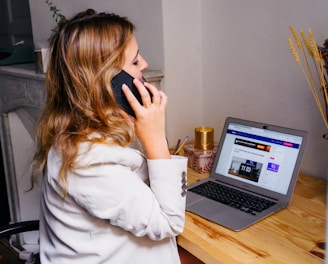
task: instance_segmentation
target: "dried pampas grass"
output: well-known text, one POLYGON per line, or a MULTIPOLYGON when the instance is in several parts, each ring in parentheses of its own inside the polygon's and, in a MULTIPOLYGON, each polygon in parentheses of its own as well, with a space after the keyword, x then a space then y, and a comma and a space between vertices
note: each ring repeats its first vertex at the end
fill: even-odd
POLYGON ((327 84, 326 77, 324 71, 324 61, 314 38, 313 33, 311 29, 308 30, 308 39, 303 30, 300 30, 300 39, 294 28, 292 24, 289 27, 293 37, 296 44, 295 48, 292 38, 288 38, 288 42, 292 53, 296 61, 300 67, 304 75, 308 85, 312 93, 321 115, 324 121, 325 125, 328 131, 328 99, 327 84), (315 68, 316 75, 318 80, 316 82, 309 63, 307 54, 311 57, 315 68), (305 66, 303 66, 300 55, 297 53, 296 47, 298 48, 304 61, 305 66), (319 88, 316 87, 319 86, 319 88))

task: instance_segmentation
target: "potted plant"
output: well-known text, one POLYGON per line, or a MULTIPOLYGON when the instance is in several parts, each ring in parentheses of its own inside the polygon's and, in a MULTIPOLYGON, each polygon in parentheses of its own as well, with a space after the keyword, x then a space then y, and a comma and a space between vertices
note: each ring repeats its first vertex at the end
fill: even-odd
POLYGON ((66 20, 66 18, 60 11, 51 1, 47 0, 45 0, 45 2, 48 6, 50 11, 52 14, 52 16, 57 24, 57 25, 61 23, 61 22, 66 20))

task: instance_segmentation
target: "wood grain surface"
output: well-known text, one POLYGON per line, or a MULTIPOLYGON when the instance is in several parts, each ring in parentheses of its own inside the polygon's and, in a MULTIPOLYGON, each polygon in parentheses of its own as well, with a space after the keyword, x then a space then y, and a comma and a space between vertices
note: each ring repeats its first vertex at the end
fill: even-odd
MULTIPOLYGON (((186 223, 184 231, 178 238, 178 244, 204 262, 209 264, 214 263, 229 263, 256 264, 295 263, 299 264, 306 263, 323 263, 325 255, 325 227, 326 205, 326 181, 303 174, 300 174, 291 203, 287 208, 239 232, 235 232, 218 225, 189 212, 186 213, 186 223)), ((204 177, 208 177, 208 173, 204 174, 199 174, 189 168, 188 173, 188 183, 190 184, 204 177)))

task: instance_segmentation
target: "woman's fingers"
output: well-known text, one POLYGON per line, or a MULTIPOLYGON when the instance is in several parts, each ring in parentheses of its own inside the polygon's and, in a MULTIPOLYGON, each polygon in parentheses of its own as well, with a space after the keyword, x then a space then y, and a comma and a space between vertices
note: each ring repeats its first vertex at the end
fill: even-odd
POLYGON ((143 84, 139 81, 135 79, 134 82, 141 96, 143 103, 143 104, 146 108, 150 106, 150 104, 156 104, 154 105, 159 106, 163 105, 165 107, 167 103, 167 97, 163 92, 158 90, 155 86, 147 82, 143 83, 143 84))
MULTIPOLYGON (((145 88, 147 88, 148 95, 150 93, 152 95, 151 100, 152 103, 158 106, 159 105, 160 105, 164 102, 166 102, 165 97, 166 99, 166 95, 161 91, 160 91, 154 86, 149 83, 145 82, 147 83, 144 83, 145 88)), ((144 97, 147 98, 147 95, 144 97)))
POLYGON ((128 102, 135 113, 142 107, 137 99, 131 91, 129 87, 125 84, 122 85, 122 90, 124 94, 125 95, 128 102))
MULTIPOLYGON (((133 83, 137 88, 142 99, 142 104, 147 107, 148 106, 152 103, 152 99, 154 92, 156 92, 157 89, 155 87, 155 91, 154 89, 149 90, 149 88, 147 89, 145 85, 147 85, 147 83, 142 84, 139 80, 135 79, 134 79, 133 83)), ((152 86, 151 88, 153 88, 152 86)))
POLYGON ((145 82, 143 85, 139 80, 135 79, 134 78, 134 83, 137 88, 139 93, 141 97, 142 103, 139 102, 134 95, 126 85, 122 85, 122 89, 128 101, 135 113, 142 111, 143 108, 148 108, 153 104, 162 108, 165 109, 167 102, 167 98, 165 94, 161 91, 160 91, 154 86, 149 83, 145 82))
POLYGON ((157 96, 158 91, 156 87, 146 82, 145 83, 141 83, 139 80, 135 79, 133 81, 134 84, 137 88, 139 92, 142 99, 142 104, 147 108, 153 103, 155 102, 153 101, 157 96))
POLYGON ((126 85, 123 85, 122 89, 127 98, 127 99, 135 113, 136 117, 134 121, 134 126, 136 135, 143 144, 145 149, 145 152, 148 158, 169 158, 169 154, 167 146, 165 131, 165 113, 167 102, 167 96, 161 91, 160 91, 154 86, 146 82, 143 84, 137 80, 134 80, 134 83, 140 93, 142 104, 140 103, 126 85))

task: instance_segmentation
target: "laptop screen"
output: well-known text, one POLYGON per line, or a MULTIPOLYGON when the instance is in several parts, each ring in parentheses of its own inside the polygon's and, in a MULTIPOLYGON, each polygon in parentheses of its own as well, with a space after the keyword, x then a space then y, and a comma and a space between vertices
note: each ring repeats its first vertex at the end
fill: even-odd
POLYGON ((300 136, 283 133, 267 129, 248 126, 235 123, 230 123, 227 128, 219 159, 216 166, 215 171, 218 174, 253 185, 282 194, 286 194, 291 180, 302 142, 302 137, 300 136))

